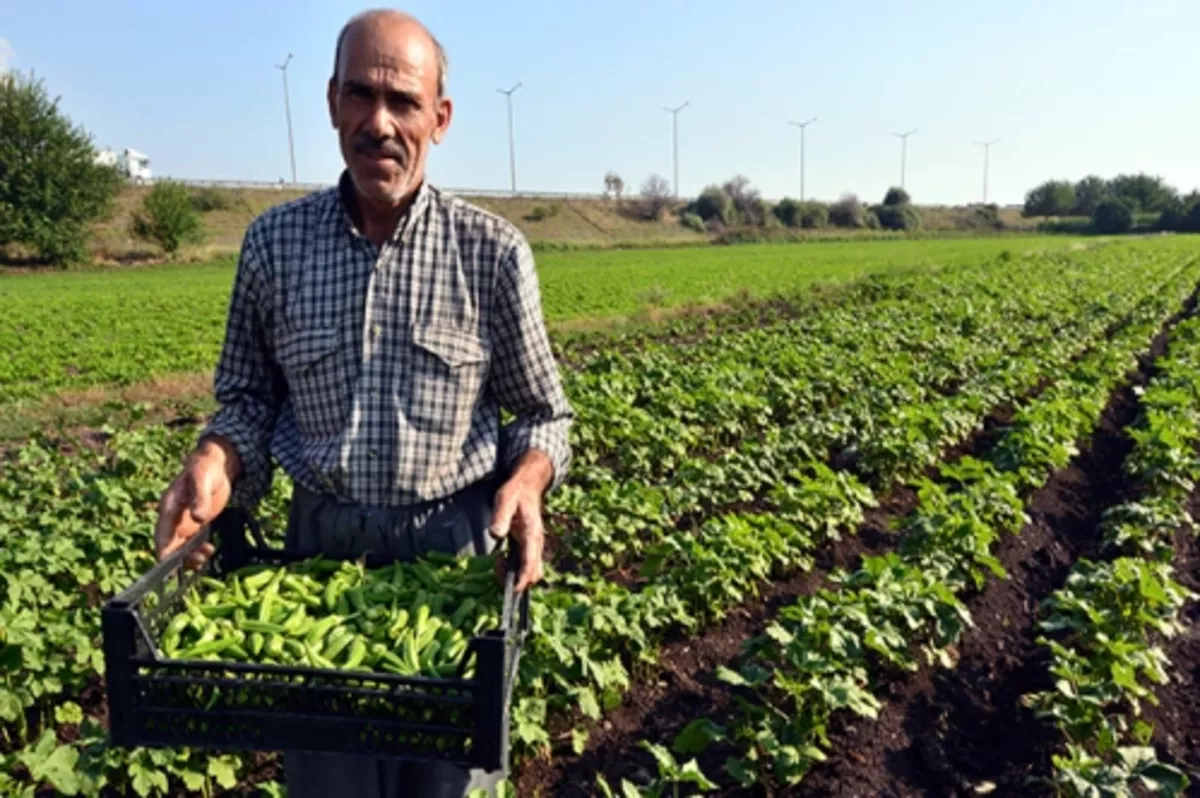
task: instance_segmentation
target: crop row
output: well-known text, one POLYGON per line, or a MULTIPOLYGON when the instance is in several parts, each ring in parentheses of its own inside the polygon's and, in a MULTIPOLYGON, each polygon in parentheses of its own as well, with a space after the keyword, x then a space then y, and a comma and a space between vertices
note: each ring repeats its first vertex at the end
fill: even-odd
POLYGON ((1158 760, 1150 741, 1154 727, 1139 718, 1143 702, 1156 702, 1154 689, 1172 679, 1163 642, 1183 632, 1182 611, 1185 603, 1198 598, 1175 580, 1171 564, 1175 531, 1195 532, 1188 505, 1200 473, 1197 446, 1200 442, 1200 319, 1190 319, 1175 328, 1168 354, 1156 364, 1157 373, 1140 398, 1142 413, 1130 433, 1135 445, 1124 466, 1134 482, 1138 496, 1107 511, 1102 527, 1108 559, 1078 561, 1064 586, 1045 601, 1040 641, 1049 651, 1053 690, 1026 696, 1027 704, 1062 731, 1067 750, 1053 758, 1055 785, 1066 795, 1134 795, 1138 787, 1162 795, 1182 795, 1189 783, 1181 770, 1158 760))
MULTIPOLYGON (((641 577, 625 583, 584 572, 557 574, 549 587, 534 594, 534 632, 522 661, 522 687, 514 713, 514 738, 527 750, 548 745, 547 717, 566 712, 594 718, 620 701, 638 662, 650 664, 667 635, 695 633, 777 574, 806 565, 817 547, 856 528, 873 495, 856 475, 830 467, 844 461, 865 475, 884 474, 861 458, 836 458, 851 441, 864 452, 885 435, 898 440, 896 460, 919 470, 974 429, 991 410, 1049 379, 1125 317, 1159 306, 1160 279, 1178 271, 1179 258, 1154 252, 1135 258, 1104 250, 1053 263, 1063 276, 1012 263, 1017 286, 964 268, 962 278, 979 297, 954 288, 957 272, 936 281, 898 281, 889 290, 915 298, 897 309, 875 337, 869 309, 839 316, 836 325, 808 319, 798 322, 843 342, 838 350, 805 345, 789 355, 791 326, 752 333, 722 356, 725 343, 701 341, 686 352, 703 374, 703 355, 730 368, 756 362, 745 374, 747 393, 773 386, 770 362, 786 363, 796 386, 805 378, 805 357, 822 354, 812 367, 826 381, 771 400, 806 408, 791 425, 763 422, 715 453, 710 447, 664 471, 622 469, 639 458, 608 448, 622 491, 639 481, 628 474, 682 475, 668 516, 653 515, 630 535, 644 555, 641 577), (689 536, 674 536, 679 510, 690 506, 697 517, 689 536), (836 395, 824 413, 800 398, 836 395), (741 501, 756 503, 745 512, 708 512, 741 501), (951 367, 960 355, 976 372, 956 375, 951 367), (922 293, 931 296, 929 314, 920 313, 922 293), (923 403, 937 410, 907 417, 923 403), (815 433, 803 418, 824 419, 815 433), (872 384, 892 386, 873 395, 865 389, 872 384), (838 375, 835 364, 864 376, 838 375), (888 361, 902 376, 888 381, 888 361), (889 345, 869 349, 874 338, 889 345)), ((115 434, 104 451, 65 452, 36 439, 6 463, 0 493, 0 630, 0 709, 6 754, 0 792, 43 781, 75 785, 79 794, 93 794, 105 783, 145 795, 165 793, 169 778, 195 791, 243 779, 252 763, 234 756, 208 757, 189 751, 116 751, 105 746, 99 688, 103 662, 98 646, 98 603, 129 584, 151 564, 149 535, 157 496, 187 448, 195 430, 153 429, 115 434)), ((593 385, 568 382, 576 406, 587 406, 607 383, 598 377, 593 385)), ((280 483, 260 513, 277 521, 283 516, 286 489, 280 483)), ((628 406, 654 398, 669 407, 669 393, 653 393, 660 380, 646 380, 628 406)), ((623 499, 603 506, 604 523, 614 526, 631 511, 623 499)), ((599 540, 580 551, 581 561, 615 546, 599 540)), ((582 438, 576 442, 584 466, 600 459, 582 438)), ((631 358, 630 370, 651 370, 653 362, 631 358)), ((711 382, 713 402, 720 400, 720 376, 711 382)))
MULTIPOLYGON (((545 744, 546 710, 576 708, 586 717, 597 718, 604 707, 615 706, 628 683, 630 660, 654 661, 658 644, 668 632, 692 633, 744 598, 772 576, 806 565, 816 549, 861 524, 864 510, 875 503, 870 491, 850 474, 832 470, 806 446, 789 446, 788 438, 769 437, 763 442, 747 442, 741 453, 773 489, 760 512, 720 514, 704 522, 690 535, 664 535, 659 544, 647 551, 641 570, 642 582, 631 589, 623 584, 571 574, 538 595, 534 613, 535 636, 522 660, 523 689, 514 712, 514 737, 527 744, 545 744)), ((1014 397, 992 388, 992 403, 975 399, 970 411, 930 418, 907 429, 907 438, 921 467, 934 461, 942 449, 976 429, 999 401, 1014 397)), ((1132 287, 1140 278, 1136 273, 1124 277, 1125 305, 1115 312, 1160 318, 1164 305, 1177 304, 1179 290, 1196 282, 1196 268, 1175 273, 1168 287, 1153 287, 1146 305, 1132 287)), ((1073 353, 1069 348, 1043 360, 1036 358, 1013 371, 1021 378, 1005 388, 1019 395, 1069 363, 1073 353)))
POLYGON ((661 539, 680 525, 735 505, 757 501, 770 486, 786 485, 788 471, 805 462, 820 461, 848 469, 857 477, 879 486, 917 473, 937 459, 946 441, 960 440, 976 423, 980 409, 1011 401, 1100 338, 1129 308, 1130 295, 1152 292, 1175 260, 1149 260, 1140 278, 1133 272, 1120 273, 1095 254, 1076 264, 1060 263, 1059 281, 1039 279, 1047 264, 1026 264, 1002 280, 995 275, 969 275, 961 290, 921 280, 896 288, 924 299, 885 302, 862 311, 862 319, 831 312, 834 322, 815 321, 760 330, 707 346, 711 361, 674 361, 668 352, 651 350, 633 359, 613 356, 582 370, 570 384, 580 414, 574 475, 547 507, 565 529, 562 546, 573 569, 605 569, 661 539), (1019 278, 1021 289, 1013 290, 1008 279, 1019 278))
MULTIPOLYGON (((0 347, 7 355, 0 363, 0 407, 34 401, 52 392, 104 385, 127 385, 164 374, 208 370, 215 364, 224 330, 234 264, 223 260, 212 264, 152 267, 65 274, 4 275, 0 282, 0 347)), ((1061 250, 1073 244, 1069 239, 1044 237, 941 241, 908 241, 777 246, 704 247, 662 250, 544 253, 537 256, 545 316, 552 322, 572 319, 624 317, 642 311, 648 304, 676 306, 690 302, 715 303, 741 292, 754 297, 807 290, 816 281, 837 283, 906 268, 957 267, 988 260, 1004 252, 1040 248, 1061 250)), ((1163 249, 1171 242, 1146 242, 1139 246, 1163 249)))
POLYGON ((1136 313, 1133 322, 1073 366, 1064 377, 1021 408, 985 459, 968 458, 940 469, 937 478, 922 481, 918 508, 902 521, 900 551, 881 557, 866 557, 858 571, 835 574, 836 587, 803 598, 781 611, 762 637, 748 643, 746 659, 738 670, 725 669, 720 675, 747 696, 735 735, 743 753, 728 763, 727 772, 743 784, 760 781, 795 784, 826 754, 828 722, 835 712, 847 710, 872 719, 881 707, 874 689, 884 674, 934 664, 953 665, 953 645, 971 621, 961 596, 978 588, 991 575, 1004 573, 990 552, 1001 534, 1017 532, 1026 521, 1022 500, 1058 469, 1066 465, 1098 421, 1110 395, 1170 314, 1195 287, 1197 273, 1192 267, 1160 295, 1160 301, 1136 313))

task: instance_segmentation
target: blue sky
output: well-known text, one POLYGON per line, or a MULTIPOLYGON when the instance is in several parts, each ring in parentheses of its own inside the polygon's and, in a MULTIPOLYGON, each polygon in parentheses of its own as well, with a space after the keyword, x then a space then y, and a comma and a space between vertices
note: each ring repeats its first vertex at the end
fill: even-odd
MULTIPOLYGON (((661 107, 691 101, 680 117, 681 192, 688 194, 742 172, 769 198, 799 194, 798 133, 787 121, 818 116, 808 133, 807 194, 828 200, 850 190, 873 200, 899 179, 899 142, 888 133, 918 127, 909 144, 907 187, 919 202, 966 202, 980 199, 982 154, 973 141, 993 138, 990 199, 1015 203, 1040 179, 1145 170, 1188 190, 1200 185, 1200 101, 1195 92, 1200 66, 1200 3, 1195 0, 1069 0, 830 2, 692 2, 653 0, 634 2, 416 0, 405 7, 427 23, 449 50, 456 114, 448 141, 432 155, 432 182, 449 187, 507 188, 508 174, 504 100, 494 89, 524 81, 515 98, 518 184, 528 190, 600 191, 605 170, 614 169, 634 188, 653 172, 671 177, 671 120, 661 107)), ((341 167, 323 99, 336 31, 349 15, 370 6, 330 0, 199 0, 143 1, 0 0, 0 66, 37 71, 71 116, 92 131, 99 146, 131 147, 150 154, 155 174, 181 177, 276 180, 289 172, 280 73, 271 66, 294 52, 289 74, 300 181, 332 181, 341 167)))

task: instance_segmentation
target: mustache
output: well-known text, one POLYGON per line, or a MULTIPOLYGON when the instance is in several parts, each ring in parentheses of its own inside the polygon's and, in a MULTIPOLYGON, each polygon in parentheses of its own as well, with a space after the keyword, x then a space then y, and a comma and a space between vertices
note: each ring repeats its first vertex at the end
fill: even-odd
POLYGON ((357 133, 354 138, 352 144, 355 151, 361 154, 373 157, 385 157, 397 161, 402 167, 407 164, 408 156, 407 151, 401 143, 394 139, 389 137, 378 139, 366 133, 357 133))

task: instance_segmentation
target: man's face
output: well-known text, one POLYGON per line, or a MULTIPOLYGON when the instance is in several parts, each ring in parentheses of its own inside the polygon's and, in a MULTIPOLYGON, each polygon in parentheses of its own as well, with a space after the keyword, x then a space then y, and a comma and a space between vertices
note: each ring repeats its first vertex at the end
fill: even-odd
POLYGON ((343 42, 338 72, 328 85, 328 99, 332 123, 338 131, 342 154, 359 196, 379 208, 393 208, 418 187, 423 179, 430 143, 440 143, 451 120, 451 101, 438 96, 438 68, 435 47, 419 26, 407 20, 385 17, 366 21, 348 32, 343 42))

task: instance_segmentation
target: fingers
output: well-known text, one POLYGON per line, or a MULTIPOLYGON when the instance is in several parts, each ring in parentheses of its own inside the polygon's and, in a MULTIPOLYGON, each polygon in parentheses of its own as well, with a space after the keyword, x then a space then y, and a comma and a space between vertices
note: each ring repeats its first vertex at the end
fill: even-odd
POLYGON ((185 560, 185 567, 189 570, 196 570, 202 567, 205 563, 215 552, 215 548, 212 543, 206 542, 198 546, 185 560))
POLYGON ((155 542, 157 554, 160 560, 166 557, 182 543, 178 538, 178 530, 184 520, 186 484, 182 477, 175 480, 164 493, 159 505, 159 513, 155 529, 155 542))
POLYGON ((539 544, 535 555, 531 546, 522 546, 521 557, 521 564, 514 588, 515 593, 521 593, 542 580, 544 575, 543 568, 541 548, 539 544))
POLYGON ((514 490, 509 490, 506 486, 497 492, 494 502, 492 518, 488 533, 494 538, 500 540, 506 537, 509 533, 513 518, 518 509, 520 494, 514 490))
MULTIPOLYGON (((231 491, 228 477, 219 463, 210 458, 193 457, 163 495, 159 505, 159 514, 155 529, 155 546, 160 560, 166 558, 186 543, 223 510, 229 499, 231 491)), ((212 552, 211 545, 205 544, 189 555, 188 565, 197 568, 212 552)))
POLYGON ((514 533, 514 541, 519 547, 519 569, 514 587, 515 593, 520 593, 542 580, 543 572, 544 532, 540 516, 537 512, 530 518, 523 518, 519 536, 514 533))

